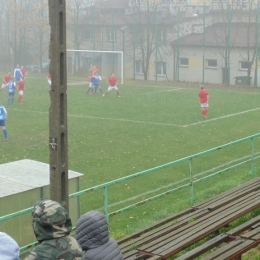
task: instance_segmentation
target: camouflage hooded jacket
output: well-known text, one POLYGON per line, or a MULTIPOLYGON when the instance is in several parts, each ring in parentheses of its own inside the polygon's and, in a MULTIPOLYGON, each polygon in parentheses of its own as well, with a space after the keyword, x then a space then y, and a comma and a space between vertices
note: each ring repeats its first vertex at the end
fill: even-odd
POLYGON ((75 239, 69 235, 71 231, 72 226, 71 221, 66 210, 62 205, 55 201, 45 199, 37 202, 34 206, 32 214, 32 222, 33 228, 36 238, 40 244, 31 251, 25 260, 41 260, 46 259, 50 260, 54 259, 67 260, 82 260, 83 258, 82 250, 75 239))

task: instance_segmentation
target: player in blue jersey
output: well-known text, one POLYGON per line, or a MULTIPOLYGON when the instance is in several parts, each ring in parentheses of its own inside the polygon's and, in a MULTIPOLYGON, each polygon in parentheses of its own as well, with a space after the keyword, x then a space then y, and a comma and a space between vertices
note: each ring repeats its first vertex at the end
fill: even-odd
POLYGON ((14 70, 14 77, 16 81, 17 85, 19 82, 23 77, 22 71, 21 70, 19 66, 19 64, 17 64, 16 68, 14 70))
POLYGON ((99 88, 102 95, 104 96, 103 93, 103 91, 100 85, 99 81, 105 78, 105 77, 100 76, 98 73, 95 73, 92 77, 92 88, 93 86, 95 90, 95 94, 98 87, 99 88))
POLYGON ((8 84, 8 104, 13 104, 14 102, 14 96, 16 87, 16 83, 15 83, 13 78, 11 78, 10 82, 8 84))
POLYGON ((4 106, 0 104, 0 125, 3 131, 4 136, 4 140, 7 140, 7 131, 5 125, 6 125, 7 113, 7 112, 4 106))

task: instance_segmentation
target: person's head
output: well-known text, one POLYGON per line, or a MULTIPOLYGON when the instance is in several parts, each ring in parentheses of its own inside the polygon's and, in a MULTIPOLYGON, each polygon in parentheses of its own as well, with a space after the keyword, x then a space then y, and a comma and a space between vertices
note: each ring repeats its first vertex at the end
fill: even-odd
POLYGON ((5 233, 1 232, 0 233, 0 259, 7 260, 17 260, 21 259, 19 257, 20 250, 18 245, 16 241, 11 237, 5 233))
POLYGON ((32 222, 33 228, 36 238, 39 242, 50 239, 63 237, 69 235, 71 231, 72 227, 71 219, 70 219, 68 214, 65 208, 59 203, 55 201, 48 199, 42 199, 37 201, 33 208, 32 217, 32 222))
POLYGON ((19 64, 17 64, 16 67, 19 68, 19 64))
POLYGON ((204 89, 204 85, 200 85, 200 89, 203 90, 204 89))
POLYGON ((111 77, 114 78, 115 76, 115 74, 112 74, 111 77))
POLYGON ((108 223, 106 218, 104 214, 98 211, 89 211, 80 217, 76 224, 76 238, 82 249, 86 251, 87 250, 93 247, 98 245, 100 246, 104 244, 109 241, 109 236, 108 223))

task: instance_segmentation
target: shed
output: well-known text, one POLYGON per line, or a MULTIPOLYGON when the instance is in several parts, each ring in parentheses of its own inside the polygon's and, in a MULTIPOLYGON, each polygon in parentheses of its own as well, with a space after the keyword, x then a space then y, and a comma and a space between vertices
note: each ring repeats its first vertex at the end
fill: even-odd
MULTIPOLYGON (((49 181, 49 164, 44 163, 27 159, 17 161, 0 165, 0 216, 6 215, 25 209, 32 207, 35 203, 37 201, 42 198, 49 198, 49 192, 50 188, 49 181)), ((31 214, 29 213, 1 222, 0 223, 0 230, 7 233, 16 240, 20 247, 36 241, 36 239, 32 229, 31 214)), ((80 215, 80 208, 79 197, 70 199, 70 210, 69 214, 72 220, 72 224, 75 225, 80 215)), ((69 194, 79 191, 79 178, 82 174, 69 170, 69 194)))

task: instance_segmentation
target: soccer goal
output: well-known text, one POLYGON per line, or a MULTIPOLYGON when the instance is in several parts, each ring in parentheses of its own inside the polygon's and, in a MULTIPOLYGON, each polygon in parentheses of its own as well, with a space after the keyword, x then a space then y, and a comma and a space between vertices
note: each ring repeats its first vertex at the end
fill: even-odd
POLYGON ((86 50, 81 50, 67 49, 67 67, 68 75, 80 75, 85 77, 89 77, 89 69, 94 65, 99 69, 99 74, 107 78, 111 76, 111 74, 115 74, 119 82, 124 83, 123 56, 123 51, 108 51, 86 50))

